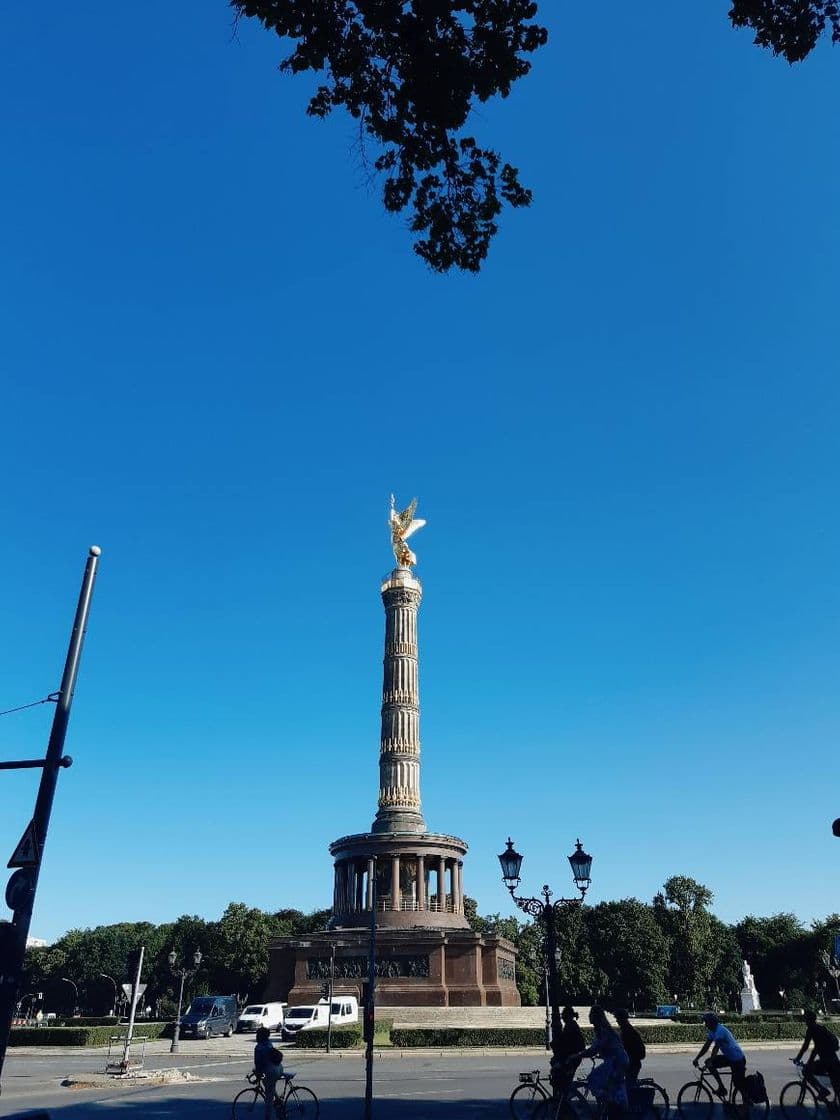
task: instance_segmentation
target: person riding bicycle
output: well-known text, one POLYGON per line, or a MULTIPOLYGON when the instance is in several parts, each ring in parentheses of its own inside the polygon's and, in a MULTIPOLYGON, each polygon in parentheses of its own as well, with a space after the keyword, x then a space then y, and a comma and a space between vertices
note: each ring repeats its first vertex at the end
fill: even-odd
POLYGON ((558 1095, 562 1095, 571 1084, 580 1061, 579 1055, 585 1048, 586 1044, 584 1035, 577 1022, 578 1015, 570 1005, 562 1009, 560 1015, 563 1025, 555 1049, 555 1055, 552 1059, 550 1081, 558 1095))
POLYGON ((821 1101, 827 1101, 831 1094, 816 1080, 816 1076, 824 1076, 830 1079, 836 1097, 840 1102, 840 1059, 838 1053, 840 1042, 835 1034, 823 1024, 818 1023, 816 1014, 812 1009, 804 1012, 803 1018, 807 1026, 804 1041, 794 1061, 800 1064, 808 1046, 813 1045, 813 1049, 804 1067, 804 1075, 817 1092, 821 1101))
POLYGON ((629 1059, 619 1036, 609 1023, 604 1009, 596 1005, 591 1008, 589 1018, 595 1032, 594 1042, 581 1052, 579 1057, 599 1057, 603 1060, 591 1073, 588 1080, 589 1086, 594 1095, 606 1101, 608 1117, 613 1117, 627 1110, 628 1103, 626 1085, 626 1076, 629 1063, 629 1059))
POLYGON ((625 1009, 618 1009, 614 1013, 619 1029, 621 1040, 628 1057, 629 1063, 627 1073, 628 1084, 634 1082, 638 1079, 642 1062, 646 1056, 646 1048, 640 1034, 632 1025, 629 1020, 629 1012, 625 1009))
POLYGON ((701 1058, 713 1046, 712 1056, 706 1064, 717 1083, 717 1094, 721 1100, 726 1100, 727 1094, 718 1071, 723 1068, 731 1068, 733 1085, 742 1093, 743 1098, 747 1099, 746 1076, 746 1059, 744 1053, 731 1033, 712 1012, 702 1015, 702 1020, 709 1032, 705 1043, 693 1061, 694 1067, 699 1067, 701 1058))
POLYGON ((259 1027, 256 1033, 256 1043, 254 1051, 254 1070, 261 1082, 265 1099, 265 1120, 272 1120, 274 1113, 276 1083, 283 1075, 283 1054, 270 1043, 270 1030, 265 1027, 259 1027))

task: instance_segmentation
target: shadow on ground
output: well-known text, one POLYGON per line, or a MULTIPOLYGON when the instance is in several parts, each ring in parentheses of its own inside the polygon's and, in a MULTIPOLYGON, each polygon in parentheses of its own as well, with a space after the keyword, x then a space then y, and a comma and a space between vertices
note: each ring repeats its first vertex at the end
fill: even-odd
MULTIPOLYGON (((145 1092, 142 1099, 123 1096, 97 1102, 72 1101, 47 1107, 47 1113, 51 1120, 105 1120, 110 1117, 126 1120, 198 1120, 231 1120, 231 1099, 213 1099, 206 1097, 188 1097, 182 1094, 156 1095, 152 1100, 145 1092)), ((507 1100, 478 1100, 464 1099, 443 1101, 426 1098, 419 1100, 397 1097, 373 1101, 373 1120, 495 1120, 510 1117, 507 1100)), ((321 1099, 319 1120, 363 1120, 363 1102, 359 1097, 321 1099)), ((10 1102, 6 1107, 0 1106, 0 1120, 12 1115, 36 1114, 38 1110, 32 1107, 16 1111, 10 1102)), ((261 1106, 252 1113, 254 1120, 264 1120, 261 1106)), ((286 1120, 296 1120, 290 1113, 286 1120)))

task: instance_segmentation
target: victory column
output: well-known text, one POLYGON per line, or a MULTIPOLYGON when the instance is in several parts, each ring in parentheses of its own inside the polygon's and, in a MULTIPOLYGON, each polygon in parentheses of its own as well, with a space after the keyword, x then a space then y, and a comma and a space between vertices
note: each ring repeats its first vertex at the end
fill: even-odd
POLYGON ((334 861, 333 912, 329 930, 306 941, 280 940, 273 945, 267 998, 299 1003, 316 999, 335 946, 335 976, 344 983, 339 990, 363 996, 368 934, 374 903, 377 947, 377 1000, 382 1005, 519 1005, 514 971, 515 949, 506 939, 472 932, 464 913, 463 862, 468 844, 454 835, 428 832, 421 811, 417 620, 423 587, 412 571, 417 559, 405 541, 427 523, 414 517, 416 499, 400 513, 391 498, 389 525, 396 566, 380 585, 385 615, 385 635, 381 715, 378 807, 370 832, 342 837, 329 845, 334 861))

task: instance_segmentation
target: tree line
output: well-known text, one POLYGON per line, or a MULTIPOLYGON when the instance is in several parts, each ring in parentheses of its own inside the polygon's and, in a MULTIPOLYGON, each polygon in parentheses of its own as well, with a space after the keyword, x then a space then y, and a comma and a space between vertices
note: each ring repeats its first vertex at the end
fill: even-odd
MULTIPOLYGON (((643 1010, 664 1003, 737 1010, 743 958, 750 962, 764 1007, 823 1009, 823 1002, 840 998, 838 979, 831 969, 834 934, 840 932, 840 914, 806 926, 789 912, 765 917, 749 916, 730 926, 711 913, 712 890, 687 876, 669 878, 650 903, 631 898, 562 910, 558 915, 558 976, 562 1001, 583 1004, 597 1001, 643 1010)), ((129 981, 128 957, 145 944, 143 980, 147 985, 146 999, 162 1016, 173 1016, 179 983, 169 963, 169 953, 176 951, 176 967, 192 968, 196 949, 202 952, 201 968, 186 982, 185 999, 206 992, 235 994, 241 1002, 260 999, 267 983, 269 945, 276 937, 303 937, 326 927, 332 912, 320 909, 307 914, 293 908, 270 912, 231 902, 217 922, 186 915, 169 924, 124 923, 70 931, 50 946, 27 950, 23 995, 42 991, 45 1010, 105 1015, 114 1005, 114 986, 129 981)), ((474 900, 466 899, 466 913, 473 930, 506 936, 518 949, 517 980, 523 1004, 545 1001, 545 960, 541 924, 496 915, 479 916, 474 900)))
MULTIPOLYGON (((712 890, 688 876, 670 877, 649 904, 632 898, 561 910, 557 917, 558 973, 561 1000, 579 1005, 595 1002, 641 1010, 677 1002, 683 1009, 712 1007, 732 1011, 741 1009, 738 999, 743 983, 741 968, 744 958, 750 963, 764 1008, 798 1008, 831 1009, 831 1000, 840 998, 840 986, 832 964, 834 934, 840 932, 840 914, 806 926, 790 912, 764 917, 747 916, 736 924, 725 924, 711 912, 712 890)), ((545 963, 542 932, 538 924, 498 916, 479 917, 472 905, 467 909, 471 925, 479 932, 495 932, 512 940, 518 949, 517 978, 523 1004, 545 1002, 545 963)))
POLYGON ((295 908, 268 912, 239 903, 230 903, 218 921, 209 921, 197 916, 183 915, 173 922, 156 925, 148 922, 124 923, 71 930, 50 946, 27 949, 21 996, 41 992, 44 1010, 70 1015, 76 1007, 82 1014, 105 1015, 114 1007, 114 990, 130 980, 129 956, 141 946, 145 946, 142 981, 148 985, 143 999, 165 1018, 174 1016, 179 983, 169 963, 170 952, 176 951, 176 968, 192 968, 196 949, 203 954, 199 970, 185 982, 185 1004, 195 993, 235 994, 241 1003, 261 998, 267 980, 269 943, 277 937, 301 937, 326 927, 332 912, 326 909, 305 914, 295 908), (73 988, 64 978, 77 985, 78 1000, 73 988))

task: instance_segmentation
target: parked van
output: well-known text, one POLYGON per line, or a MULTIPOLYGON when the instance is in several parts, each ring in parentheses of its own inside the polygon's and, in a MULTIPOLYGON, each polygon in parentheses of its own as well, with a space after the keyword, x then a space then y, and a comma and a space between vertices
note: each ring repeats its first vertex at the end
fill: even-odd
POLYGON ((330 1009, 326 999, 321 999, 317 1004, 292 1007, 285 1010, 282 1038, 287 1041, 293 1039, 299 1031, 327 1026, 328 1016, 333 1026, 358 1022, 358 1001, 355 996, 345 995, 334 995, 330 1009))
POLYGON ((235 996, 204 995, 194 998, 189 1008, 180 1021, 180 1037, 208 1038, 214 1035, 223 1035, 229 1038, 236 1027, 237 1019, 237 1010, 235 996))
POLYGON ((252 1032, 264 1026, 270 1030, 278 1030, 284 1023, 284 1012, 288 1005, 284 1002, 272 1002, 274 1003, 255 1004, 247 1005, 240 1014, 236 1029, 238 1033, 252 1032))

